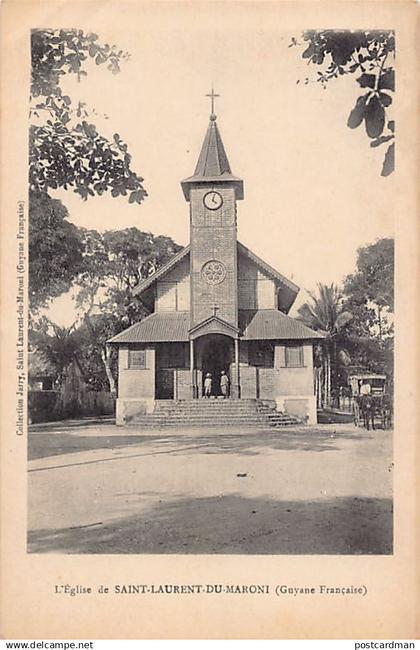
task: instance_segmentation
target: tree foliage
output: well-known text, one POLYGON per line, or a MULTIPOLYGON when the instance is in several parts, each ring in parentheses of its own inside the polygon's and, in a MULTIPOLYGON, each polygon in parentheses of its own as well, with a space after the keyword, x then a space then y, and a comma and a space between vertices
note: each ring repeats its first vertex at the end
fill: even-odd
POLYGON ((92 33, 86 34, 80 30, 65 30, 37 29, 32 31, 31 44, 31 69, 30 112, 31 120, 29 144, 29 181, 31 190, 48 192, 52 189, 71 188, 84 199, 110 191, 113 197, 128 196, 130 202, 141 203, 147 194, 143 186, 143 179, 131 169, 131 158, 127 145, 117 132, 110 141, 98 132, 96 126, 88 121, 88 113, 83 101, 74 106, 70 96, 64 94, 60 85, 62 77, 67 74, 76 75, 79 81, 87 75, 86 64, 91 58, 98 66, 105 65, 114 74, 118 72, 120 64, 129 55, 113 46, 100 44, 97 35, 92 33))
POLYGON ((357 317, 352 325, 354 334, 363 337, 377 336, 383 340, 393 334, 393 324, 389 317, 394 308, 394 240, 389 238, 383 238, 372 244, 358 249, 357 269, 355 273, 346 277, 344 284, 344 290, 347 305, 357 317))
POLYGON ((29 206, 29 299, 30 309, 34 313, 41 307, 46 306, 50 299, 58 296, 68 290, 82 268, 83 248, 82 234, 78 228, 68 221, 68 211, 60 200, 52 199, 44 193, 31 192, 29 206))
POLYGON ((313 329, 324 334, 325 339, 318 352, 318 358, 323 371, 323 393, 325 402, 330 403, 332 392, 339 385, 340 374, 339 370, 341 365, 346 365, 350 362, 346 344, 345 330, 354 316, 345 308, 342 292, 335 284, 325 285, 318 283, 318 294, 310 293, 310 300, 303 304, 298 311, 300 320, 313 329))
POLYGON ((134 288, 181 248, 171 238, 142 232, 136 228, 102 233, 77 227, 69 222, 66 208, 47 194, 52 190, 71 189, 84 199, 108 192, 114 197, 127 196, 129 203, 141 203, 147 195, 142 178, 130 168, 132 160, 127 145, 117 132, 110 140, 99 133, 96 126, 90 122, 86 105, 83 101, 73 102, 71 97, 63 92, 62 82, 64 75, 73 75, 80 81, 87 76, 89 64, 104 65, 113 74, 118 73, 122 62, 129 56, 115 46, 100 43, 97 35, 79 30, 34 29, 31 36, 31 67, 29 163, 30 209, 30 290, 32 317, 30 343, 55 365, 59 377, 76 353, 91 386, 97 390, 107 385, 115 390, 115 356, 106 344, 108 339, 147 313, 147 309, 133 294, 134 288), (51 300, 71 288, 77 287, 76 306, 84 312, 82 320, 71 328, 61 328, 44 317, 34 319, 40 307, 46 307, 51 300))
MULTIPOLYGON (((387 176, 394 170, 395 132, 395 122, 388 114, 393 101, 393 93, 395 89, 395 74, 393 66, 393 59, 395 55, 395 36, 393 31, 386 31, 310 30, 303 33, 305 49, 301 55, 308 63, 324 67, 318 73, 316 81, 326 87, 331 80, 348 75, 360 75, 355 79, 362 91, 348 117, 347 125, 353 129, 359 127, 363 122, 367 136, 371 139, 370 146, 375 147, 387 144, 381 175, 387 176)), ((292 39, 291 45, 300 45, 296 39, 292 39)), ((309 77, 304 82, 309 83, 309 77)))
POLYGON ((78 290, 76 306, 90 313, 95 309, 118 317, 121 329, 128 326, 145 315, 145 308, 139 300, 134 297, 133 291, 141 281, 148 277, 169 260, 182 248, 169 237, 153 235, 133 227, 118 231, 107 231, 102 234, 92 230, 83 230, 83 238, 85 250, 83 271, 77 279, 78 290))
POLYGON ((39 352, 42 356, 55 370, 55 378, 58 382, 62 381, 65 370, 69 364, 73 361, 77 354, 80 346, 80 335, 75 328, 74 324, 69 327, 62 327, 53 322, 48 318, 44 316, 36 322, 30 332, 30 337, 31 347, 39 352))
POLYGON ((298 312, 302 320, 312 328, 325 334, 328 339, 333 339, 337 337, 345 326, 351 321, 352 315, 344 306, 342 294, 339 289, 335 284, 325 285, 318 283, 318 295, 309 292, 310 301, 306 302, 299 308, 298 312))
POLYGON ((331 404, 339 386, 345 386, 347 382, 347 372, 349 368, 365 371, 385 373, 392 385, 394 344, 392 314, 394 302, 394 241, 386 238, 358 249, 357 267, 355 273, 346 277, 342 291, 334 285, 318 285, 318 294, 310 294, 310 299, 299 308, 299 317, 311 328, 324 333, 325 339, 318 351, 318 364, 321 369, 321 388, 325 404, 331 404))

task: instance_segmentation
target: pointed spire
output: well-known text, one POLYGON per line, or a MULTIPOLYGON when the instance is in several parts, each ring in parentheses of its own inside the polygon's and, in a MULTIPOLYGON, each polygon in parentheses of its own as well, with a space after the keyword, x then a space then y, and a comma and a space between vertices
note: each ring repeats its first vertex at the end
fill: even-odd
POLYGON ((210 177, 218 176, 226 173, 231 174, 230 166, 217 124, 213 113, 210 117, 210 121, 203 143, 198 161, 194 173, 195 176, 210 177))
POLYGON ((243 181, 232 174, 229 162, 227 156, 216 121, 217 117, 214 111, 214 101, 215 97, 219 97, 212 88, 211 94, 207 95, 211 100, 211 109, 210 120, 193 176, 186 179, 181 182, 185 198, 189 201, 189 192, 191 185, 206 182, 228 182, 234 185, 237 199, 243 199, 243 181))

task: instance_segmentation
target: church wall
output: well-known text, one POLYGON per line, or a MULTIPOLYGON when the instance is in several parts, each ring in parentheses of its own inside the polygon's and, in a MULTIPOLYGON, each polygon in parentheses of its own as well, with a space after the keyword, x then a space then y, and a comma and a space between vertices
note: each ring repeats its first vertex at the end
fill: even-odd
POLYGON ((316 423, 317 419, 313 366, 313 348, 312 344, 303 344, 303 367, 286 367, 286 345, 282 344, 275 346, 275 360, 276 378, 275 397, 278 409, 289 413, 305 420, 310 424, 316 423))
POLYGON ((274 356, 270 350, 271 344, 267 341, 256 342, 252 341, 241 341, 239 349, 240 375, 241 398, 246 399, 253 399, 257 398, 266 399, 275 399, 276 391, 276 373, 273 362, 274 356), (255 352, 261 347, 262 354, 261 358, 256 363, 255 352))
POLYGON ((190 287, 189 264, 189 259, 187 256, 177 264, 176 267, 166 274, 163 280, 157 282, 156 291, 155 311, 188 311, 190 306, 190 287))
POLYGON ((155 351, 153 347, 137 345, 130 348, 137 350, 144 350, 145 354, 144 358, 145 362, 143 368, 129 367, 129 348, 130 347, 119 347, 119 375, 118 398, 116 404, 116 424, 124 424, 129 422, 131 418, 137 415, 144 414, 152 411, 154 406, 155 380, 155 351))
POLYGON ((248 310, 261 309, 272 309, 276 308, 275 299, 275 284, 273 280, 259 269, 256 264, 242 255, 238 256, 238 309, 248 310))
POLYGON ((280 394, 299 395, 310 394, 314 392, 313 366, 312 353, 312 344, 303 345, 303 367, 286 367, 285 358, 285 344, 275 346, 275 365, 276 369, 280 370, 278 377, 277 388, 280 394))
POLYGON ((256 368, 252 366, 240 366, 240 379, 241 399, 256 399, 256 368))
POLYGON ((177 292, 177 282, 158 282, 156 290, 156 306, 155 310, 160 312, 165 311, 176 311, 177 298, 176 294, 177 292))
POLYGON ((186 400, 191 399, 191 373, 189 369, 181 369, 177 371, 177 399, 182 400, 186 400))
POLYGON ((177 311, 189 311, 190 307, 190 286, 189 275, 187 279, 177 284, 177 311))
POLYGON ((256 373, 257 390, 257 394, 259 398, 264 399, 275 399, 276 395, 276 373, 275 369, 271 368, 256 368, 257 374, 256 373))
POLYGON ((189 343, 175 342, 171 343, 160 343, 156 345, 156 399, 186 399, 191 397, 191 379, 189 367, 189 343))
POLYGON ((274 282, 269 279, 259 279, 257 282, 257 309, 275 309, 275 289, 274 282))
MULTIPOLYGON (((303 367, 286 367, 286 343, 273 343, 274 349, 274 356, 264 354, 258 359, 258 351, 259 345, 253 341, 241 341, 239 353, 241 397, 245 399, 271 399, 276 401, 279 410, 287 412, 311 423, 316 423, 316 407, 313 372, 313 349, 312 344, 303 344, 303 367)), ((269 342, 261 342, 261 350, 269 351, 269 342)))

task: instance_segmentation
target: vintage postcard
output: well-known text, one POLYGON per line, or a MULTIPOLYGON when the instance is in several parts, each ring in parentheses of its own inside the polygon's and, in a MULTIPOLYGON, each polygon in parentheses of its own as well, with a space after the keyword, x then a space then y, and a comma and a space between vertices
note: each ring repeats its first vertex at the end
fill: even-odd
POLYGON ((418 10, 415 2, 123 1, 6 0, 1 7, 1 247, 1 407, 2 413, 1 602, 3 638, 288 638, 416 638, 417 632, 416 492, 418 356, 418 207, 416 181, 418 162, 418 10))

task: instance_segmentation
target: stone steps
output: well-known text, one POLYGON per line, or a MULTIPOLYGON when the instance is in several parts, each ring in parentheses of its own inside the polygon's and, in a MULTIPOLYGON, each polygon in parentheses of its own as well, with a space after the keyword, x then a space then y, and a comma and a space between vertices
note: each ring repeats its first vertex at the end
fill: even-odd
POLYGON ((300 420, 287 414, 275 411, 275 401, 250 399, 238 400, 198 400, 184 401, 160 400, 156 402, 154 412, 146 415, 139 415, 132 418, 127 424, 131 426, 143 426, 147 428, 207 428, 259 428, 292 426, 302 424, 300 420))
POLYGON ((279 421, 252 421, 242 419, 238 421, 228 419, 212 421, 210 424, 208 420, 203 421, 197 420, 190 420, 186 421, 182 420, 156 421, 152 415, 134 419, 126 423, 126 426, 135 427, 143 427, 146 429, 157 429, 180 428, 187 429, 191 428, 210 429, 215 428, 219 429, 236 428, 241 430, 249 428, 254 429, 280 428, 298 425, 302 423, 295 420, 287 419, 279 421))

